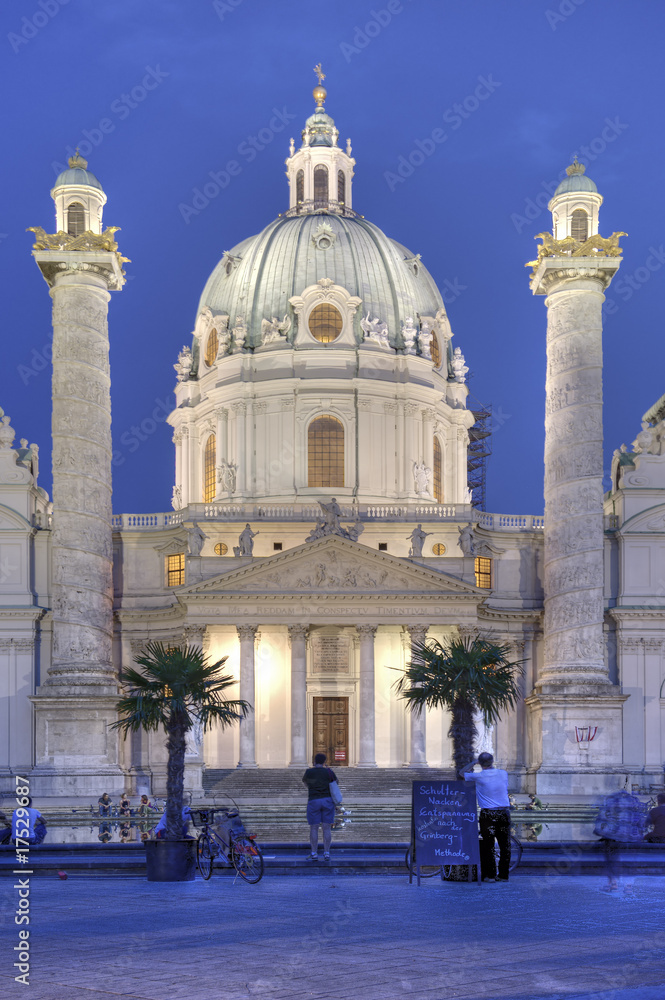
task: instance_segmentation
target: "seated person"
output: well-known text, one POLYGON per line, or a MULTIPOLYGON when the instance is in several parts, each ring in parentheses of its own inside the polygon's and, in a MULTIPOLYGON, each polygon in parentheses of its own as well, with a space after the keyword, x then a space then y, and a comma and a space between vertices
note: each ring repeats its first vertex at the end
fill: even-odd
POLYGON ((657 804, 649 813, 649 821, 653 826, 652 831, 644 838, 651 843, 665 843, 665 793, 660 792, 657 796, 657 804))
POLYGON ((12 817, 11 838, 14 843, 18 840, 25 841, 32 845, 41 844, 46 834, 46 821, 39 811, 32 807, 32 798, 27 798, 28 805, 14 810, 12 817))
POLYGON ((123 793, 120 800, 119 805, 119 816, 131 816, 130 807, 130 802, 126 794, 123 793))
MULTIPOLYGON (((183 804, 181 817, 182 823, 182 839, 192 839, 188 834, 189 823, 191 819, 190 797, 186 795, 183 798, 183 804)), ((165 839, 166 827, 166 808, 154 830, 155 839, 165 839)))
POLYGON ((142 794, 140 800, 138 810, 138 814, 143 816, 148 814, 148 813, 152 808, 148 795, 142 794))
POLYGON ((107 792, 104 792, 102 796, 98 799, 99 815, 102 816, 106 816, 111 815, 112 801, 107 792))

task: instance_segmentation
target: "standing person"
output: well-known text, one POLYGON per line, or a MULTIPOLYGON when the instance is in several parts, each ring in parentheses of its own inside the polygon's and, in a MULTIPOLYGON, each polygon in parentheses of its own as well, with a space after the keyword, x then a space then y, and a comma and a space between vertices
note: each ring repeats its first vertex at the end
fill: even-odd
POLYGON ((622 790, 606 796, 602 803, 597 816, 593 832, 602 839, 605 856, 606 872, 608 883, 604 890, 610 892, 619 889, 618 879, 621 873, 621 844, 638 842, 643 840, 647 822, 646 808, 637 797, 622 790))
POLYGON ((46 834, 46 821, 37 809, 32 807, 32 798, 27 798, 28 807, 19 807, 14 810, 12 817, 12 828, 11 837, 12 841, 21 840, 27 840, 28 844, 36 845, 42 842, 46 834))
POLYGON ((494 767, 494 759, 492 754, 485 752, 480 754, 477 761, 481 768, 480 773, 473 773, 474 761, 466 765, 460 773, 465 780, 475 782, 479 810, 481 876, 483 881, 494 882, 508 882, 511 853, 510 836, 510 803, 508 793, 508 775, 506 771, 494 767), (497 873, 494 849, 496 841, 499 847, 499 868, 497 873))
POLYGON ((337 780, 335 773, 325 766, 326 760, 326 755, 322 753, 317 753, 314 758, 314 766, 307 769, 302 779, 308 789, 307 820, 310 826, 310 839, 311 853, 307 859, 313 862, 318 860, 318 831, 320 825, 323 831, 324 861, 330 861, 330 850, 332 835, 332 825, 335 819, 335 805, 330 794, 330 782, 337 780))
POLYGON ((665 793, 658 793, 657 798, 657 805, 649 811, 649 821, 653 827, 651 831, 645 839, 650 842, 655 843, 665 843, 665 793))

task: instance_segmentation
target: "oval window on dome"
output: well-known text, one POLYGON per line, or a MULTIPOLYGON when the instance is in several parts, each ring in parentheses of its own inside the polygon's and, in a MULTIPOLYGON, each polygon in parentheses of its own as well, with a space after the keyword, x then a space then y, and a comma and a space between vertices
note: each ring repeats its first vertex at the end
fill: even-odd
POLYGON ((343 322, 342 315, 336 307, 328 303, 323 303, 316 306, 309 315, 308 325, 310 332, 315 339, 321 343, 330 343, 337 339, 342 330, 343 322))
POLYGON ((214 364, 217 356, 219 345, 218 333, 214 327, 208 335, 204 359, 207 366, 211 368, 214 364))
POLYGON ((434 366, 438 368, 441 363, 441 354, 439 342, 437 335, 433 333, 430 345, 431 357, 434 366))

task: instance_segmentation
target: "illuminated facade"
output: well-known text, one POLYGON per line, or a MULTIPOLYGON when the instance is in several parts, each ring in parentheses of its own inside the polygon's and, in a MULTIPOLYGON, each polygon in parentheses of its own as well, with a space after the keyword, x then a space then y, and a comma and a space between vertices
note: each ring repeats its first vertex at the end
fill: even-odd
POLYGON ((202 768, 303 767, 319 748, 339 767, 450 766, 449 717, 439 710, 411 719, 393 690, 395 672, 410 659, 412 642, 479 627, 503 638, 525 664, 522 703, 483 739, 512 774, 515 789, 579 796, 660 777, 664 752, 662 551, 665 547, 665 406, 650 410, 633 449, 617 452, 604 510, 600 481, 600 308, 603 291, 620 262, 617 242, 598 236, 599 193, 577 164, 551 200, 555 236, 544 239, 531 290, 548 295, 546 515, 495 515, 472 509, 467 482, 468 431, 475 419, 467 406, 466 369, 437 286, 420 259, 352 210, 354 161, 349 141, 342 150, 319 85, 314 112, 287 158, 288 209, 264 230, 225 253, 204 287, 190 343, 179 353, 172 425, 176 459, 171 511, 110 516, 110 470, 105 451, 110 419, 105 301, 122 283, 118 249, 101 227, 104 191, 80 159, 55 182, 57 227, 68 235, 64 243, 37 230, 36 260, 55 293, 55 344, 90 352, 93 381, 65 379, 55 347, 54 513, 37 483, 38 450, 24 442, 16 450, 8 417, 0 428, 0 660, 3 665, 5 728, 0 777, 31 772, 34 792, 44 796, 165 787, 164 739, 141 734, 122 744, 108 731, 120 673, 149 640, 200 644, 213 659, 225 656, 254 712, 237 730, 191 735, 186 781, 200 793, 202 768), (598 731, 591 743, 578 740, 589 725, 598 731), (69 441, 88 434, 82 453, 69 441))

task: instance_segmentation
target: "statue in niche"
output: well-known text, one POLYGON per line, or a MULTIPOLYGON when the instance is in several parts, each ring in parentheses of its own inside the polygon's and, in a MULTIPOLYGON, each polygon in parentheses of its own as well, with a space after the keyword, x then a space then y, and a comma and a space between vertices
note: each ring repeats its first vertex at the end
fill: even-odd
POLYGON ((175 510, 180 510, 182 506, 182 490, 180 486, 174 485, 172 493, 172 508, 175 510))
POLYGON ((276 317, 273 316, 270 320, 263 319, 261 325, 261 340, 263 346, 277 341, 286 341, 288 333, 291 327, 291 320, 286 314, 281 321, 276 317))
POLYGON ((432 469, 426 466, 424 462, 421 463, 413 462, 413 472, 415 488, 416 493, 420 496, 431 496, 430 485, 432 474, 432 469))
POLYGON ((244 316, 236 316, 235 324, 232 331, 234 348, 239 351, 244 350, 246 344, 247 332, 244 316))
POLYGON ((207 537, 200 527, 197 522, 194 522, 192 528, 188 529, 188 555, 197 557, 200 556, 204 543, 207 537))
POLYGON ((236 481, 237 465, 223 460, 217 468, 217 480, 220 485, 222 492, 227 492, 231 493, 235 492, 236 486, 236 481))
POLYGON ((247 523, 245 529, 240 533, 238 546, 234 548, 234 555, 239 556, 253 556, 254 537, 256 537, 260 532, 253 532, 249 523, 247 523))
POLYGON ((388 326, 386 322, 381 322, 378 317, 370 320, 370 314, 368 310, 367 316, 359 321, 365 336, 365 341, 371 341, 375 342, 382 348, 390 348, 388 330, 388 326))
POLYGON ((402 334, 404 342, 404 349, 406 353, 412 354, 416 354, 416 347, 415 345, 418 334, 418 330, 414 323, 413 319, 410 315, 406 320, 402 322, 402 334))
POLYGON ((470 523, 465 526, 458 529, 459 533, 459 545, 462 552, 465 557, 476 556, 476 546, 474 530, 474 526, 470 523))
POLYGON ((432 322, 429 318, 423 317, 421 323, 421 330, 417 337, 417 341, 421 356, 427 360, 431 360, 431 344, 433 333, 433 326, 432 322))
POLYGON ((466 380, 466 375, 469 370, 465 363, 465 359, 460 347, 455 347, 451 363, 454 375, 454 380, 459 383, 464 383, 466 380))
POLYGON ((426 533, 422 528, 422 524, 418 524, 418 525, 407 538, 411 541, 411 546, 409 552, 409 557, 422 557, 423 546, 427 536, 433 533, 426 533))
POLYGON ((179 383, 189 379, 193 363, 193 359, 191 349, 186 345, 184 345, 178 356, 178 360, 174 367, 179 383))

